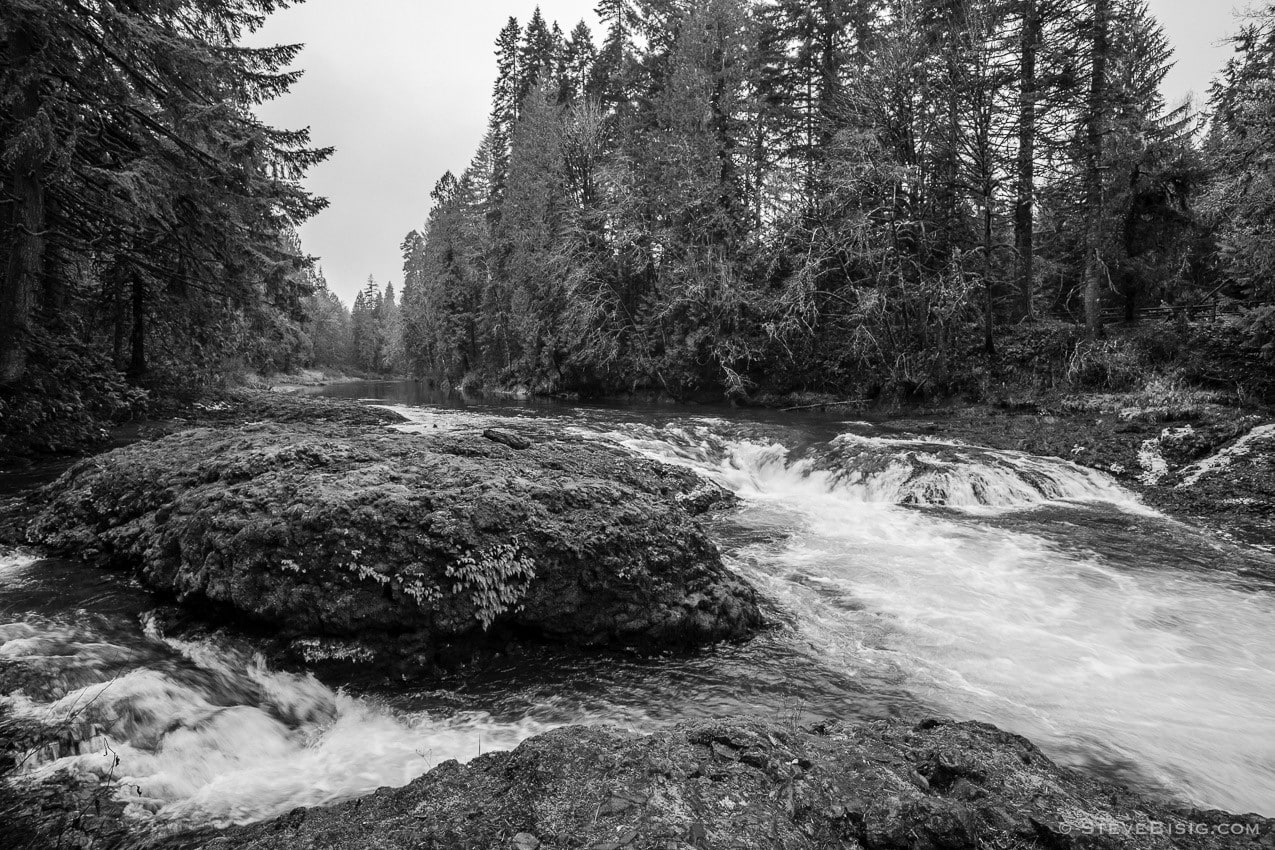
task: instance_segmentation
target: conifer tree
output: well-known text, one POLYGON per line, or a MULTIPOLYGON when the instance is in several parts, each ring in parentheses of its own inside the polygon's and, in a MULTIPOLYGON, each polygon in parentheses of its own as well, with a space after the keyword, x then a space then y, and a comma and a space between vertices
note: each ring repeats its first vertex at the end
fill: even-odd
POLYGON ((557 49, 553 32, 546 23, 537 5, 523 33, 518 52, 518 105, 522 103, 543 78, 553 74, 557 49))
POLYGON ((497 205, 504 183, 508 162, 508 149, 520 102, 519 57, 519 41, 521 29, 516 18, 510 17, 500 33, 496 43, 497 77, 493 88, 492 107, 487 136, 484 141, 490 161, 492 196, 497 205))
POLYGON ((591 74, 590 91, 610 116, 621 112, 631 100, 630 80, 635 48, 635 36, 638 19, 631 0, 600 0, 595 11, 606 33, 591 74))
POLYGON ((593 70, 596 54, 591 31, 584 21, 579 21, 566 41, 564 49, 559 100, 563 103, 582 103, 589 97, 589 80, 593 70))

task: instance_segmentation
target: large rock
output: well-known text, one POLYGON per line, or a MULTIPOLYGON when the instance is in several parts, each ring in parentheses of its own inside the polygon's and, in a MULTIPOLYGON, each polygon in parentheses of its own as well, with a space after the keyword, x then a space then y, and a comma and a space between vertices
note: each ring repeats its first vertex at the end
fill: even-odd
POLYGON ((724 566, 714 545, 688 513, 713 489, 689 472, 631 456, 613 446, 540 432, 521 452, 483 438, 478 429, 415 435, 329 424, 252 424, 228 430, 195 429, 82 461, 44 491, 40 511, 27 530, 30 541, 134 571, 143 583, 186 604, 273 627, 314 656, 363 652, 330 639, 387 636, 398 650, 427 660, 443 649, 520 638, 587 644, 687 645, 748 635, 761 621, 754 591, 724 566))
POLYGON ((377 849, 492 850, 503 848, 618 850, 684 849, 751 850, 838 848, 869 850, 938 850, 942 848, 1255 848, 1275 846, 1275 820, 1213 812, 1181 812, 1057 766, 1027 740, 984 724, 930 720, 917 725, 885 721, 804 731, 756 722, 698 722, 646 737, 610 728, 568 727, 530 739, 511 752, 485 755, 464 766, 449 761, 404 788, 381 790, 367 798, 324 809, 297 810, 274 821, 213 835, 188 836, 160 846, 201 846, 208 850, 377 849))

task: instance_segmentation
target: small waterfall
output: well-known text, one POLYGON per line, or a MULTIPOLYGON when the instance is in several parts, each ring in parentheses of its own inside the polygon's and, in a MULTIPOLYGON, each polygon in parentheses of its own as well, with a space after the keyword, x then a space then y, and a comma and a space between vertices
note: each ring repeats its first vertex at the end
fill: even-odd
POLYGON ((502 723, 483 713, 454 713, 444 718, 400 713, 326 687, 312 677, 270 670, 253 656, 207 643, 166 640, 153 633, 146 637, 104 634, 91 628, 48 622, 0 623, 0 659, 6 680, 28 682, 15 694, 0 698, 14 715, 54 728, 55 740, 7 757, 11 763, 21 763, 18 780, 67 771, 111 781, 132 817, 157 823, 230 825, 273 817, 299 806, 324 805, 367 794, 382 786, 402 786, 446 759, 468 760, 483 752, 514 747, 520 740, 558 725, 526 719, 502 723))
POLYGON ((1105 501, 1124 505, 1135 502, 1134 497, 1101 472, 1065 461, 1012 451, 994 450, 950 442, 872 437, 847 434, 834 439, 823 462, 832 467, 837 485, 859 495, 864 501, 914 505, 1011 508, 1051 501, 1105 501))
POLYGON ((664 461, 689 466, 737 489, 812 488, 838 492, 843 498, 866 503, 963 508, 1020 508, 1058 501, 1106 501, 1136 512, 1146 512, 1134 495, 1101 472, 1059 459, 925 439, 881 437, 845 433, 795 459, 790 449, 779 443, 762 443, 723 431, 711 423, 688 426, 634 427, 609 435, 636 452, 664 461))

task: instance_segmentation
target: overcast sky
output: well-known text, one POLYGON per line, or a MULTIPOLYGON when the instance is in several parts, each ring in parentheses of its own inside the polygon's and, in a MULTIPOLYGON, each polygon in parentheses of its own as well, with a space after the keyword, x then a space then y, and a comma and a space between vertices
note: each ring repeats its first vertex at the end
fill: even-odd
MULTIPOLYGON (((548 21, 557 20, 567 33, 582 18, 596 27, 591 0, 363 0, 312 0, 276 14, 252 43, 306 43, 297 65, 306 72, 291 94, 262 108, 264 120, 284 128, 311 127, 316 145, 336 146, 334 158, 310 172, 309 189, 330 199, 330 208, 301 228, 306 251, 319 256, 330 287, 349 304, 370 273, 382 284, 401 281, 400 243, 405 233, 424 224, 432 185, 444 171, 465 168, 484 131, 494 73, 493 44, 499 29, 510 14, 525 22, 537 4, 548 21)), ((1178 64, 1168 80, 1166 93, 1173 102, 1192 91, 1202 96, 1230 50, 1220 43, 1237 27, 1230 0, 1149 0, 1176 48, 1178 64)))

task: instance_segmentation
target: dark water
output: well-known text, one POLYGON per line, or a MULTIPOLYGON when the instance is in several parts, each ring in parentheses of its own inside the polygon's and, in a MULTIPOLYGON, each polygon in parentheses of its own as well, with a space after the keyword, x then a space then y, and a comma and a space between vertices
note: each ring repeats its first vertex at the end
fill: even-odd
MULTIPOLYGON (((912 440, 877 424, 838 417, 695 407, 608 407, 439 397, 421 384, 340 384, 318 392, 397 405, 425 430, 531 417, 702 472, 738 492, 742 505, 709 528, 731 565, 764 592, 778 627, 745 645, 663 657, 528 655, 442 690, 404 682, 327 683, 267 669, 243 645, 167 640, 145 625, 146 598, 122 579, 11 553, 0 565, 0 663, 12 681, 26 670, 25 695, 11 701, 18 712, 91 719, 118 753, 138 818, 222 822, 251 820, 408 781, 444 758, 467 758, 563 723, 614 723, 644 731, 687 718, 750 715, 786 722, 938 714, 989 721, 1029 736, 1057 759, 1199 805, 1275 813, 1275 664, 1272 660, 1275 586, 1257 576, 1272 574, 1275 559, 1158 515, 1102 475, 1055 460, 912 440)), ((39 768, 103 771, 104 759, 92 754, 58 759, 39 768)))

